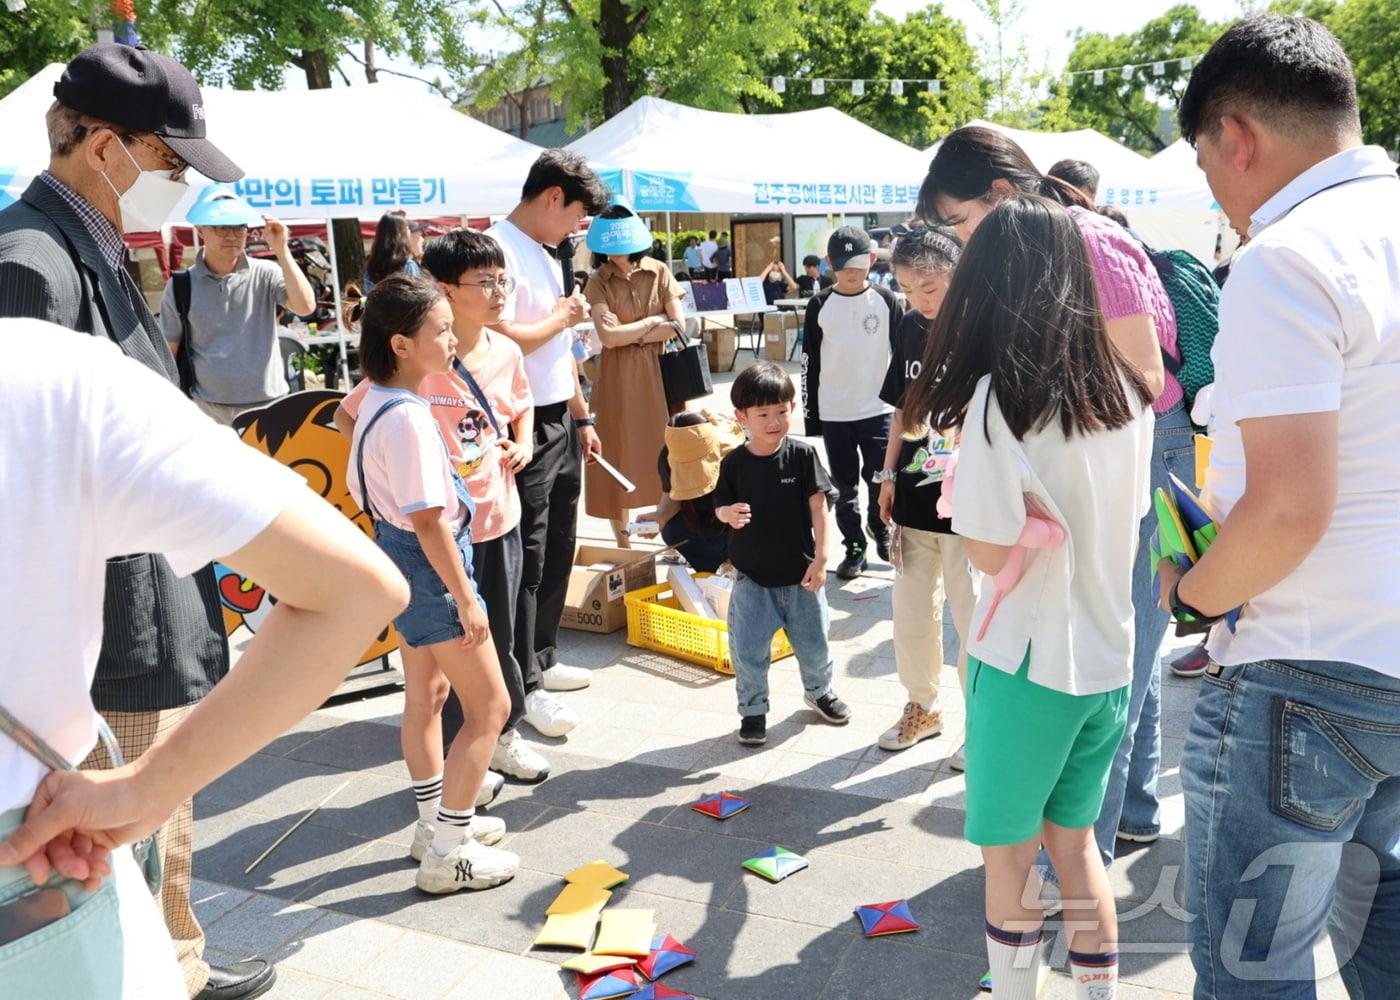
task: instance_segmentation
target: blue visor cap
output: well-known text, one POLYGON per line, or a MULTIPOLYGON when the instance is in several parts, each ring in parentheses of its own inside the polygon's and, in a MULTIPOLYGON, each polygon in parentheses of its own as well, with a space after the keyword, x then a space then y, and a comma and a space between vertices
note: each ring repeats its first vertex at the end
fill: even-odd
POLYGON ((198 196, 187 217, 189 224, 200 226, 243 226, 254 228, 264 226, 264 219, 249 203, 237 195, 232 186, 225 184, 216 184, 208 187, 198 196))
POLYGON ((634 214, 621 218, 610 218, 594 217, 587 232, 586 244, 589 250, 600 255, 629 255, 650 250, 653 244, 653 237, 644 222, 634 214))

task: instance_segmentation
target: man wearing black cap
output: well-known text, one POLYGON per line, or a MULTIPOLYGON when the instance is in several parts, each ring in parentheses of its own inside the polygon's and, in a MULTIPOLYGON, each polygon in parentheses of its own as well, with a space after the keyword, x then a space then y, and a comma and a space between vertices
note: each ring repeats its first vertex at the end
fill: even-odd
MULTIPOLYGON (((215 181, 236 181, 243 172, 205 138, 205 109, 197 83, 184 67, 166 56, 122 44, 98 43, 71 61, 54 89, 56 100, 46 115, 51 152, 50 167, 30 184, 20 200, 0 212, 0 317, 33 317, 114 341, 126 355, 177 382, 174 359, 133 278, 126 272, 122 233, 157 230, 186 191, 184 176, 191 167, 215 181)), ((137 553, 108 562, 103 645, 91 696, 112 727, 127 759, 137 757, 186 713, 228 672, 228 653, 212 567, 181 579, 161 556, 137 553)), ((254 997, 270 990, 276 973, 260 959, 213 969, 202 960, 204 937, 189 904, 193 804, 186 801, 157 834, 164 872, 160 901, 192 996, 225 999, 254 997)), ((86 766, 111 766, 100 747, 86 766)))

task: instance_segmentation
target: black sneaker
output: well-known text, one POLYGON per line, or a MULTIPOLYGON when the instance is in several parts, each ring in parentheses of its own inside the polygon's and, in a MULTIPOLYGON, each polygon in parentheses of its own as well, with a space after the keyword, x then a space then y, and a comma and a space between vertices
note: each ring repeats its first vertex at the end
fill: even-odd
POLYGON ((852 541, 846 541, 846 556, 838 566, 835 573, 839 578, 847 580, 855 579, 867 569, 866 548, 864 542, 852 541))
POLYGON ((846 725, 850 720, 851 714, 849 708, 833 693, 830 692, 815 700, 808 695, 804 695, 804 701, 807 706, 817 712, 827 722, 836 725, 846 725))
POLYGON ((742 745, 751 746, 763 746, 766 742, 766 715, 761 715, 742 716, 738 740, 742 745))
POLYGON ((872 525, 867 529, 875 542, 877 556, 882 562, 890 563, 891 557, 891 531, 882 524, 878 526, 872 525))

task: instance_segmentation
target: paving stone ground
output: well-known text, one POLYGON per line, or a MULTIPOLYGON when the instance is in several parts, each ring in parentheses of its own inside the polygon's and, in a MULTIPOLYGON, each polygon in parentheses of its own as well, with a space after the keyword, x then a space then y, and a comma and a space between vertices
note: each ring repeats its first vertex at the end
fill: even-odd
MULTIPOLYGON (((805 706, 794 660, 773 665, 769 744, 760 750, 739 747, 731 678, 626 646, 625 636, 562 632, 561 659, 592 671, 592 687, 562 696, 582 720, 565 739, 546 739, 522 729, 554 766, 540 786, 509 783, 490 813, 505 818, 511 832, 503 845, 521 855, 523 869, 513 882, 488 892, 429 898, 413 888, 415 865, 406 855, 416 814, 399 748, 400 693, 387 693, 326 706, 196 797, 195 901, 215 963, 257 954, 277 959, 279 975, 271 1000, 576 999, 575 977, 558 966, 571 953, 530 947, 566 871, 601 857, 632 876, 608 905, 653 909, 658 929, 686 942, 700 957, 663 980, 704 1000, 970 999, 986 966, 982 933, 983 878, 977 850, 962 839, 964 783, 946 759, 960 743, 964 720, 956 670, 943 670, 945 733, 899 755, 886 754, 873 744, 905 702, 892 657, 889 566, 873 562, 869 574, 849 583, 829 578, 836 688, 855 716, 844 729, 824 725, 805 706), (894 938, 862 939, 854 906, 905 897, 923 930, 894 938), (742 860, 779 843, 808 857, 810 868, 774 886, 740 869, 742 860), (688 804, 718 790, 740 791, 754 800, 751 809, 721 824, 691 811, 688 804), (244 869, 308 809, 348 779, 349 784, 248 876, 244 869)), ((1122 924, 1122 999, 1183 998, 1195 980, 1183 944, 1180 753, 1198 683, 1164 673, 1162 772, 1164 839, 1122 854, 1110 873, 1122 924)), ((1059 947, 1045 1000, 1068 1000, 1074 994, 1059 947)), ((607 526, 583 517, 580 536, 606 542, 607 526)), ((1319 985, 1319 997, 1343 996, 1334 976, 1319 985)), ((729 377, 716 375, 717 407, 726 404, 729 377)), ((955 658, 955 636, 946 628, 945 659, 955 658)), ((1183 647, 1169 637, 1163 656, 1183 647)))

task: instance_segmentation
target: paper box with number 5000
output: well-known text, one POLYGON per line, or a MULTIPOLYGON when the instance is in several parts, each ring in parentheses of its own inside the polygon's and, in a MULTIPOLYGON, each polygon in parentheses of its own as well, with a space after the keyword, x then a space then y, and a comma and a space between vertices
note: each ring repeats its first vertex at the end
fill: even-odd
POLYGON ((628 592, 656 584, 654 550, 621 549, 601 546, 582 545, 577 550, 570 576, 561 625, 568 628, 599 633, 609 633, 624 627, 627 619, 623 596, 628 592))

